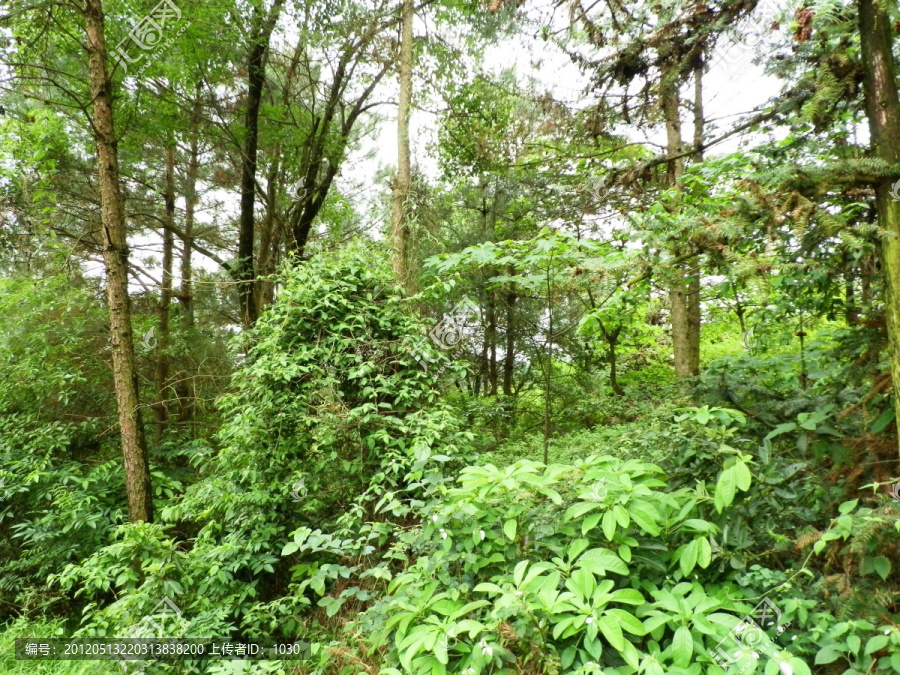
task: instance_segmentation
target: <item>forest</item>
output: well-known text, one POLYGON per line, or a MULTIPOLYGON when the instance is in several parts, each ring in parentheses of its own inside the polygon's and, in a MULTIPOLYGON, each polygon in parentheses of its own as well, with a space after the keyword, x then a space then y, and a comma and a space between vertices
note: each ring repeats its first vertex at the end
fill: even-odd
POLYGON ((897 0, 31 0, 0 0, 0 675, 868 675, 900 672, 900 32, 897 0))

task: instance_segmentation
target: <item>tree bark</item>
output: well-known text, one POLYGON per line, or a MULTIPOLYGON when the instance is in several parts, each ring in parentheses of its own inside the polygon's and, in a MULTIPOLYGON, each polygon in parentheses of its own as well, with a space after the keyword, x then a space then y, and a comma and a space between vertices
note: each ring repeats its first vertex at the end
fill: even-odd
POLYGON ((168 350, 170 342, 170 322, 172 290, 174 235, 171 229, 175 222, 175 149, 173 141, 166 149, 164 202, 167 227, 163 228, 163 257, 162 282, 160 292, 159 319, 159 332, 156 350, 156 366, 155 379, 157 399, 154 409, 156 420, 156 430, 155 439, 157 445, 161 444, 163 434, 168 418, 167 395, 166 391, 169 374, 169 363, 168 350))
POLYGON ((506 294, 506 343, 504 359, 503 384, 503 392, 505 396, 509 397, 513 395, 513 378, 515 362, 515 334, 514 307, 518 296, 513 291, 506 294))
POLYGON ((390 241, 392 266, 395 276, 409 295, 414 292, 410 255, 410 230, 407 215, 407 205, 411 189, 411 161, 409 127, 409 117, 412 89, 413 29, 414 7, 413 0, 403 0, 401 12, 402 27, 401 32, 399 75, 400 90, 399 94, 397 126, 398 140, 398 168, 392 196, 392 215, 390 241))
POLYGON ((499 375, 497 356, 497 339, 498 335, 497 322, 496 291, 491 290, 488 300, 488 314, 487 337, 489 345, 489 363, 488 374, 490 385, 490 396, 496 396, 498 392, 498 373, 499 375))
MULTIPOLYGON (((193 233, 197 200, 197 182, 199 167, 199 128, 201 109, 201 84, 198 80, 196 88, 196 96, 192 111, 185 188, 185 217, 182 241, 182 253, 180 269, 180 286, 178 294, 180 327, 187 336, 194 329, 194 312, 192 274, 192 257, 193 233)), ((178 401, 178 422, 185 422, 193 418, 193 403, 194 395, 191 389, 191 374, 187 359, 184 357, 183 366, 176 376, 175 390, 178 401)))
MULTIPOLYGON (((884 5, 884 0, 858 0, 859 24, 866 107, 873 151, 877 157, 892 165, 900 163, 900 104, 896 82, 896 73, 892 50, 892 27, 884 5)), ((891 181, 883 178, 876 186, 876 206, 879 226, 883 233, 881 249, 885 291, 885 308, 891 357, 891 368, 896 419, 900 425, 900 325, 900 202, 891 199, 891 181)))
POLYGON ((248 81, 246 101, 245 136, 242 160, 241 201, 239 227, 238 258, 235 275, 243 324, 245 328, 251 327, 258 319, 258 308, 256 304, 254 255, 255 235, 255 220, 254 216, 259 127, 259 113, 265 78, 266 61, 270 38, 285 0, 275 0, 268 16, 264 16, 263 5, 258 5, 254 12, 254 24, 248 61, 248 81))
MULTIPOLYGON (((700 332, 699 273, 692 270, 689 263, 675 266, 669 292, 674 358, 676 377, 681 380, 699 375, 699 342, 700 332)), ((661 83, 661 100, 666 123, 667 141, 667 153, 671 158, 667 164, 667 185, 676 188, 683 173, 682 139, 679 103, 678 80, 673 68, 663 76, 661 83)), ((678 246, 675 255, 684 255, 686 246, 678 246)))
POLYGON ((92 93, 93 123, 92 127, 98 159, 98 178, 100 190, 102 234, 110 324, 114 386, 116 395, 124 464, 129 517, 132 522, 153 521, 153 508, 148 458, 141 415, 128 289, 128 252, 123 206, 120 192, 117 141, 114 130, 111 85, 107 70, 102 0, 86 0, 84 8, 90 84, 92 93))
POLYGON ((609 351, 610 377, 610 385, 616 395, 623 397, 625 393, 617 381, 617 355, 616 350, 619 337, 622 327, 618 325, 613 331, 607 331, 605 327, 601 323, 601 329, 608 345, 609 351))
POLYGON ((192 274, 192 249, 196 207, 198 202, 197 191, 197 184, 199 168, 199 129, 201 109, 201 103, 200 98, 201 88, 199 82, 196 91, 196 98, 192 112, 191 131, 187 172, 185 190, 185 215, 182 259, 181 260, 181 275, 179 299, 183 327, 188 330, 194 329, 194 316, 192 274))

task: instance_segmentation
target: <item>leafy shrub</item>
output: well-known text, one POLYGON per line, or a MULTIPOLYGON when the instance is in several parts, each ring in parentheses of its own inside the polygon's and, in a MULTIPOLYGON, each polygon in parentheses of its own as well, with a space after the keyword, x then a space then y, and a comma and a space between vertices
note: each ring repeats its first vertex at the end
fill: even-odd
POLYGON ((435 375, 421 368, 415 350, 424 331, 393 284, 387 264, 361 245, 355 245, 282 270, 277 300, 237 345, 247 351, 230 392, 218 402, 226 423, 217 437, 219 449, 192 457, 202 477, 160 511, 159 523, 122 526, 111 544, 60 575, 63 584, 97 603, 79 634, 110 636, 134 624, 163 597, 171 598, 183 612, 182 634, 190 636, 296 638, 300 632, 313 637, 316 630, 307 610, 315 601, 332 617, 344 602, 366 603, 365 589, 347 589, 345 580, 364 571, 359 561, 385 549, 394 529, 406 526, 424 495, 444 483, 444 467, 464 452, 470 437, 447 407, 439 403, 435 375), (118 600, 106 605, 108 594, 114 592, 118 600))
MULTIPOLYGON (((392 580, 387 593, 355 625, 384 656, 384 674, 521 672, 538 673, 722 672, 708 654, 750 607, 738 600, 746 593, 712 567, 719 548, 719 528, 698 514, 698 506, 713 499, 686 488, 666 492, 659 466, 634 460, 624 461, 606 456, 596 456, 568 465, 545 466, 524 460, 502 469, 490 465, 464 468, 457 487, 449 491, 421 526, 403 538, 415 562, 392 580)), ((804 663, 788 652, 781 656, 799 673, 810 673, 804 663)))

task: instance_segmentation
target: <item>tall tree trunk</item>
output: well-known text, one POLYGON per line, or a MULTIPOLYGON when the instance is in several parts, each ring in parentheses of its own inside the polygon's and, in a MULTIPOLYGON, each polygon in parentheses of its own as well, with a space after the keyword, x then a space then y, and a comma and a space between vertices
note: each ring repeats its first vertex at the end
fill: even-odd
MULTIPOLYGON (((885 0, 859 0, 859 23, 866 106, 873 150, 877 157, 892 165, 900 164, 900 108, 892 50, 892 27, 885 8, 885 0)), ((885 291, 885 307, 891 356, 891 368, 896 419, 900 426, 900 203, 890 197, 891 181, 883 178, 876 186, 876 204, 879 228, 888 236, 882 237, 882 263, 885 291)))
POLYGON ((488 324, 487 328, 489 348, 490 348, 489 359, 489 370, 490 392, 492 396, 496 396, 498 391, 498 372, 497 349, 497 336, 498 338, 497 322, 496 291, 491 290, 488 301, 488 324))
POLYGON ((154 409, 156 417, 156 431, 155 438, 158 446, 161 442, 165 426, 168 420, 167 395, 167 383, 169 375, 170 314, 173 284, 172 279, 174 236, 171 228, 175 223, 175 151, 174 141, 166 148, 165 171, 165 184, 164 197, 166 226, 163 230, 163 256, 162 283, 160 291, 159 322, 159 332, 156 353, 157 358, 155 378, 157 399, 154 409))
POLYGON ((858 325, 859 321, 859 313, 856 304, 856 295, 855 291, 856 275, 856 269, 850 255, 845 251, 842 257, 842 264, 844 281, 845 303, 844 311, 846 325, 851 326, 858 325))
POLYGON ((268 16, 264 16, 264 5, 260 4, 254 11, 254 24, 248 61, 248 81, 246 101, 245 136, 242 160, 241 203, 239 224, 238 261, 234 276, 238 284, 238 293, 242 319, 245 328, 252 326, 258 317, 258 310, 254 288, 256 275, 254 266, 255 222, 254 218, 259 126, 259 113, 265 78, 266 61, 270 38, 285 0, 275 0, 268 16))
POLYGON ((412 89, 413 29, 414 7, 413 0, 403 0, 401 12, 402 27, 401 32, 399 75, 400 90, 399 94, 397 126, 398 140, 398 169, 392 196, 392 217, 390 238, 392 266, 395 277, 409 294, 414 292, 414 281, 411 267, 410 230, 407 215, 407 205, 411 188, 411 161, 409 129, 409 118, 412 89))
POLYGON ((607 331, 601 323, 601 329, 608 345, 609 351, 610 379, 610 385, 616 395, 620 396, 624 396, 625 392, 619 384, 617 378, 617 354, 616 350, 619 337, 622 327, 618 325, 613 331, 607 331))
POLYGON ((132 522, 153 520, 153 509, 149 465, 139 402, 138 376, 135 363, 130 301, 128 290, 128 251, 123 206, 119 186, 119 173, 116 136, 114 131, 111 86, 107 71, 102 0, 85 0, 86 39, 93 110, 93 133, 97 151, 107 295, 109 307, 113 372, 124 463, 129 517, 132 522))
POLYGON ((506 343, 504 359, 503 386, 503 392, 505 396, 509 397, 513 395, 513 380, 515 361, 515 334, 514 307, 518 296, 513 292, 509 292, 506 296, 506 343))
MULTIPOLYGON (((192 243, 197 201, 197 182, 199 166, 199 128, 201 109, 201 84, 198 80, 196 88, 196 97, 192 111, 187 170, 185 186, 185 218, 182 242, 182 254, 180 270, 180 287, 178 295, 181 329, 188 335, 194 328, 194 318, 192 272, 192 243)), ((185 362, 185 366, 178 374, 175 386, 179 409, 179 422, 188 422, 193 416, 193 393, 190 386, 191 374, 185 362)))
POLYGON ((201 89, 198 82, 192 116, 188 163, 185 190, 185 215, 183 245, 179 299, 183 328, 189 330, 194 328, 194 314, 192 274, 192 247, 196 208, 198 202, 197 191, 197 184, 199 168, 199 128, 201 108, 200 93, 201 89))
POLYGON ((552 259, 548 266, 546 283, 547 295, 548 327, 546 349, 546 357, 547 361, 545 374, 544 391, 544 409, 543 432, 544 439, 543 450, 543 463, 548 464, 549 448, 549 441, 551 430, 551 418, 552 414, 551 397, 552 368, 553 358, 554 321, 553 313, 551 271, 552 259))
MULTIPOLYGON (((675 372, 678 379, 686 379, 699 374, 699 341, 700 333, 699 274, 690 268, 691 262, 679 264, 673 271, 669 295, 671 308, 671 317, 675 372)), ((670 69, 663 77, 661 84, 661 99, 666 123, 667 141, 667 153, 671 158, 667 164, 667 184, 675 188, 683 172, 683 159, 677 156, 683 151, 679 105, 678 80, 674 69, 670 69)), ((682 256, 686 251, 680 247, 674 253, 682 256)))
POLYGON ((703 158, 703 146, 705 131, 705 121, 703 103, 703 82, 702 77, 704 66, 702 56, 693 72, 694 78, 694 102, 693 109, 694 117, 693 121, 694 127, 694 135, 693 139, 694 149, 694 156, 698 162, 703 158))

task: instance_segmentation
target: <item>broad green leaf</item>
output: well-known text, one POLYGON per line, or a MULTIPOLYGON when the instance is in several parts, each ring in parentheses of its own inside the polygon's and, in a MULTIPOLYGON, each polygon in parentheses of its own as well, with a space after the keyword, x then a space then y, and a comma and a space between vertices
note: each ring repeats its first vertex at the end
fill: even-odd
POLYGON ((841 657, 841 652, 831 647, 824 647, 818 651, 815 658, 815 665, 822 665, 829 664, 841 657))
MULTIPOLYGON (((593 529, 594 529, 602 517, 603 517, 605 521, 605 514, 596 513, 590 515, 586 517, 582 524, 582 534, 585 535, 593 529)), ((607 514, 610 512, 606 512, 607 514)))
POLYGON ((736 480, 732 466, 726 469, 723 469, 717 482, 714 500, 717 511, 720 512, 725 508, 731 505, 734 499, 736 492, 736 480))
POLYGON ((628 510, 632 518, 644 531, 652 536, 658 536, 661 531, 657 523, 659 516, 655 508, 643 501, 631 501, 628 506, 628 510))
POLYGON ((510 541, 514 541, 516 533, 517 527, 517 521, 514 519, 510 519, 505 522, 503 527, 503 531, 506 536, 510 541))
POLYGON ((645 635, 646 631, 642 622, 629 612, 618 608, 615 608, 606 610, 605 615, 611 617, 616 620, 623 629, 634 635, 641 636, 645 635))
POLYGON ((586 568, 603 577, 608 570, 623 575, 628 574, 628 566, 614 553, 606 549, 599 548, 595 548, 587 551, 577 560, 576 565, 586 568))
POLYGON ((740 460, 737 460, 734 465, 735 477, 737 488, 745 492, 750 489, 752 482, 752 475, 746 463, 740 460))
POLYGON ((613 512, 618 523, 623 529, 627 529, 630 524, 630 518, 628 513, 624 507, 617 503, 613 508, 613 512))
POLYGON ((672 654, 675 665, 681 668, 687 668, 693 653, 693 640, 690 631, 687 627, 682 625, 677 629, 673 638, 672 647, 672 654))
POLYGON ((589 546, 590 542, 586 539, 581 538, 573 541, 569 546, 567 553, 567 556, 570 561, 573 560, 589 546))
POLYGON ((869 655, 884 648, 887 644, 889 639, 887 635, 876 635, 868 640, 865 649, 865 654, 869 655))
POLYGON ((603 515, 602 529, 607 540, 611 541, 615 535, 616 527, 617 526, 615 517, 612 511, 608 510, 603 515))
POLYGON ((853 511, 857 507, 859 499, 855 499, 843 503, 839 505, 839 513, 843 514, 847 514, 853 511))
POLYGON ((604 615, 597 619, 598 627, 605 638, 615 649, 621 652, 624 648, 625 639, 619 624, 612 620, 608 620, 604 615))
POLYGON ((699 537, 694 541, 697 543, 698 549, 697 561, 700 567, 706 569, 711 563, 712 551, 711 546, 707 538, 703 537, 699 537))
POLYGON ((692 571, 696 564, 698 559, 697 540, 695 539, 686 545, 683 550, 679 560, 679 564, 682 574, 686 576, 692 571))

